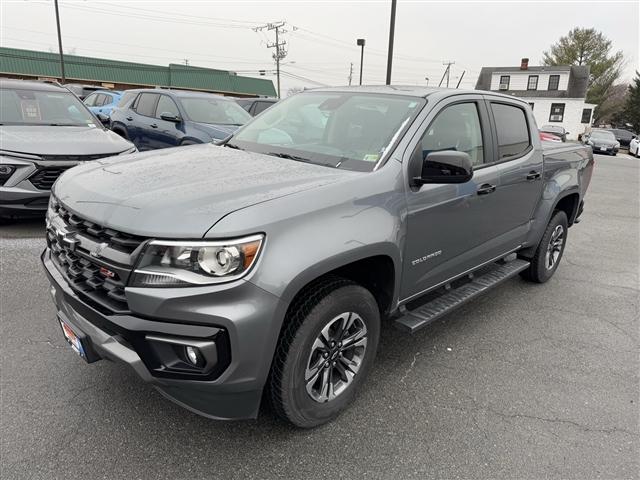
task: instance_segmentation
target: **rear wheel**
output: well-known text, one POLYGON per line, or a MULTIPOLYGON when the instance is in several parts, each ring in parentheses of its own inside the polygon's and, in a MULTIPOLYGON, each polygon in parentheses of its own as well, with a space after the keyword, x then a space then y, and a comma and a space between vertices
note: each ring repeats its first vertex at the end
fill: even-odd
POLYGON ((543 283, 547 281, 552 277, 556 270, 562 257, 566 243, 568 228, 568 220, 565 212, 557 210, 552 217, 544 233, 528 269, 522 272, 521 276, 530 281, 538 283, 543 283))
POLYGON ((335 277, 328 277, 307 289, 302 298, 293 305, 287 319, 288 323, 280 338, 273 365, 269 383, 272 404, 277 415, 299 427, 309 428, 328 422, 334 418, 350 404, 372 365, 379 340, 380 318, 378 307, 373 295, 366 289, 349 281, 335 277))

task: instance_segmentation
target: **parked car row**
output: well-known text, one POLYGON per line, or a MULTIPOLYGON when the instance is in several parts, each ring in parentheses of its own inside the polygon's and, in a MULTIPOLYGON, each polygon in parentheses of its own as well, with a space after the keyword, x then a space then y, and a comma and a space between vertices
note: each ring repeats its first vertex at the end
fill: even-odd
POLYGON ((0 147, 0 219, 15 216, 42 215, 46 209, 51 187, 61 173, 82 162, 120 154, 222 140, 228 137, 242 125, 277 102, 277 98, 236 98, 200 92, 151 88, 116 91, 90 85, 76 84, 61 85, 55 82, 1 79, 0 84, 0 132, 3 141, 0 147))

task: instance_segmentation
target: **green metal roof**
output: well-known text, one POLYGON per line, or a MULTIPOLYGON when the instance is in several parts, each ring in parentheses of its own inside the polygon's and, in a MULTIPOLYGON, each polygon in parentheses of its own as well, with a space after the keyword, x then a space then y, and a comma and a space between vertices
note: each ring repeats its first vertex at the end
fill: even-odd
MULTIPOLYGON (((272 80, 239 76, 229 71, 175 64, 161 66, 65 54, 64 58, 66 79, 72 80, 169 87, 211 91, 235 94, 275 96, 276 92, 272 80)), ((0 74, 25 75, 44 77, 60 77, 59 55, 55 53, 0 47, 0 74)))

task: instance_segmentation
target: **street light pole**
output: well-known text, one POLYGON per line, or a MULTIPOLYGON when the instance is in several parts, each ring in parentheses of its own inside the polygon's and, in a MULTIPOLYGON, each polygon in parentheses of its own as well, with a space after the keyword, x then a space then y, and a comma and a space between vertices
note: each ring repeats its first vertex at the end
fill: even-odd
POLYGON ((61 72, 61 81, 63 84, 66 83, 65 69, 64 66, 64 57, 61 36, 60 22, 59 15, 58 0, 54 0, 56 18, 59 49, 60 64, 61 72))
POLYGON ((396 7, 397 0, 392 0, 391 11, 389 37, 388 57, 387 66, 386 85, 390 85, 391 83, 392 63, 395 25, 396 7))
POLYGON ((365 42, 365 39, 357 39, 357 45, 361 47, 361 56, 360 67, 359 84, 362 85, 363 65, 363 58, 365 42))

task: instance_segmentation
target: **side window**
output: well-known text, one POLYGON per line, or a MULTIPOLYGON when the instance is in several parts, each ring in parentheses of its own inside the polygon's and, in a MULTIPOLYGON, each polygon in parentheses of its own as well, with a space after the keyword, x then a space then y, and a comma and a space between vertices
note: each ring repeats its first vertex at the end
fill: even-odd
POLYGON ((530 145, 530 134, 525 112, 522 108, 515 106, 503 104, 492 103, 491 106, 497 132, 498 142, 498 158, 501 160, 510 157, 518 156, 526 152, 530 145))
POLYGON ((548 90, 558 90, 559 86, 560 75, 550 75, 549 77, 548 90))
POLYGON ((95 106, 95 103, 98 95, 97 94, 93 94, 89 96, 84 100, 85 105, 90 106, 95 106))
POLYGON ((421 140, 423 161, 430 152, 450 150, 466 152, 470 156, 473 167, 484 163, 484 151, 480 121, 477 107, 475 103, 460 103, 445 108, 438 115, 428 128, 421 140))
POLYGON ((171 98, 166 95, 160 95, 156 110, 156 118, 160 118, 160 115, 164 113, 168 113, 176 116, 180 116, 180 113, 175 103, 171 98))
POLYGON ((565 105, 564 103, 552 103, 550 111, 550 115, 549 120, 551 122, 563 122, 565 105))
POLYGON ((271 106, 272 104, 268 102, 256 102, 253 114, 256 115, 260 114, 262 112, 271 106))
POLYGON ((135 108, 137 113, 141 115, 152 117, 154 116, 156 104, 158 100, 159 94, 143 93, 139 95, 135 108))
POLYGON ((109 101, 110 97, 108 95, 104 94, 98 94, 96 101, 96 106, 102 106, 109 103, 109 101))

